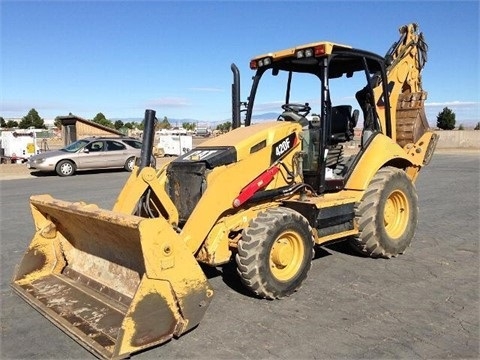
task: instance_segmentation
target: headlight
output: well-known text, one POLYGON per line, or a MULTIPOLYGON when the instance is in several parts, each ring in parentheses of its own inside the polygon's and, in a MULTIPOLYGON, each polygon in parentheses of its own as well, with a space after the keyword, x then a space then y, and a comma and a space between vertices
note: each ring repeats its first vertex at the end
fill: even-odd
POLYGON ((46 160, 46 158, 39 158, 41 159, 37 159, 32 162, 38 164, 45 162, 46 160))
POLYGON ((311 48, 307 49, 305 51, 305 57, 312 57, 314 53, 313 49, 311 48))

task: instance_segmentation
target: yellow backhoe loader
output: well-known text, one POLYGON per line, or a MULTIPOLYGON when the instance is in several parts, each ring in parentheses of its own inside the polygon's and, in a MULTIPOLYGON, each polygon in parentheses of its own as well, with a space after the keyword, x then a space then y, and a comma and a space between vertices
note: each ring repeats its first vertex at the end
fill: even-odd
POLYGON ((424 111, 425 93, 422 88, 420 73, 426 61, 427 46, 415 23, 400 27, 400 38, 384 56, 330 42, 312 43, 254 57, 249 66, 255 71, 248 102, 240 102, 240 75, 237 67, 232 63, 232 131, 207 141, 157 170, 151 163, 156 111, 146 110, 142 152, 135 169, 121 191, 112 210, 102 209, 93 204, 64 202, 47 195, 32 196, 30 201, 36 232, 14 275, 12 287, 26 301, 97 356, 108 359, 121 358, 179 336, 198 325, 208 307, 214 293, 199 263, 218 266, 231 262, 236 263, 239 281, 258 298, 278 299, 291 295, 300 288, 310 268, 315 247, 344 239, 361 253, 371 257, 391 258, 404 252, 411 242, 417 223, 418 205, 414 183, 422 167, 429 164, 438 136, 429 130, 424 111), (272 121, 260 121, 257 116, 273 103, 279 110, 272 121), (363 129, 356 142, 354 134, 358 119, 363 117, 363 129), (282 106, 273 101, 283 97, 282 106))

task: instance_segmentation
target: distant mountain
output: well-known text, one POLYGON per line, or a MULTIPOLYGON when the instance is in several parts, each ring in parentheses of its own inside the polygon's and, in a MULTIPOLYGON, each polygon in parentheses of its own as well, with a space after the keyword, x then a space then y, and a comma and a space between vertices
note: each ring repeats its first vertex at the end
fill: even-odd
POLYGON ((136 122, 141 123, 143 120, 143 118, 110 118, 109 120, 113 122, 117 121, 118 120, 122 121, 123 123, 127 123, 136 122))
MULTIPOLYGON (((204 121, 196 119, 192 119, 188 118, 180 119, 168 118, 169 123, 173 126, 181 126, 181 124, 186 123, 204 124, 208 124, 215 125, 231 121, 233 120, 230 118, 226 119, 217 121, 204 121)), ((265 113, 253 116, 252 120, 263 121, 276 120, 280 114, 273 112, 265 113)), ((125 123, 141 123, 143 120, 143 118, 111 118, 110 121, 114 122, 120 120, 125 123)))
MULTIPOLYGON (((124 123, 140 123, 145 119, 141 118, 111 118, 110 121, 114 122, 118 120, 122 121, 124 123)), ((178 124, 182 124, 188 122, 192 123, 192 122, 196 123, 201 121, 193 119, 176 119, 168 118, 169 123, 173 126, 175 126, 178 122, 178 124)), ((163 120, 163 117, 161 120, 159 117, 159 121, 163 120)))
POLYGON ((267 113, 261 114, 253 116, 252 120, 276 120, 280 114, 281 113, 269 112, 267 113))

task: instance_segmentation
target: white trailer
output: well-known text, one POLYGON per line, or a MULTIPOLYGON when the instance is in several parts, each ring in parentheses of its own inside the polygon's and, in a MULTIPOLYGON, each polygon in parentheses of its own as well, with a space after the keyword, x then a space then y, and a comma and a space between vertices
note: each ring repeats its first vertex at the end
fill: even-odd
POLYGON ((36 132, 30 129, 17 129, 19 130, 7 131, 2 131, 0 138, 0 157, 1 163, 10 163, 25 162, 29 157, 39 153, 40 149, 37 145, 36 136, 36 132))
POLYGON ((160 135, 159 139, 158 148, 165 156, 179 156, 184 154, 191 150, 193 146, 192 136, 188 135, 160 135))

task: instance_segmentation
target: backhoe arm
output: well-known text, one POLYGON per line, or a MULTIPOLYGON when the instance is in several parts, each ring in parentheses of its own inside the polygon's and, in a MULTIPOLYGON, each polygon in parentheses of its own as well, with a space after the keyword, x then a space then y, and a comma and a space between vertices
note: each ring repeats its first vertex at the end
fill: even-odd
MULTIPOLYGON (((391 129, 391 136, 401 147, 416 143, 425 133, 429 128, 424 109, 424 103, 428 94, 422 89, 421 72, 427 60, 427 53, 428 47, 422 33, 418 33, 418 24, 403 25, 399 30, 401 38, 391 46, 385 57, 388 89, 392 124, 391 129)), ((377 100, 382 99, 383 90, 379 81, 374 87, 374 95, 376 100, 377 113, 381 114, 384 110, 377 100)), ((387 128, 385 120, 381 118, 382 128, 387 128)))

